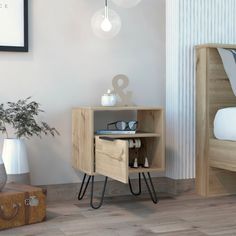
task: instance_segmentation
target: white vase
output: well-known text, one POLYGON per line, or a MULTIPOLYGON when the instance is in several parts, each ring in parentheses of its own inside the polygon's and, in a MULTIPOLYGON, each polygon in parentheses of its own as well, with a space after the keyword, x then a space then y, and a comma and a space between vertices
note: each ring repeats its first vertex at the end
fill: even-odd
POLYGON ((8 179, 7 183, 8 182, 13 182, 17 183, 30 184, 30 174, 28 160, 27 154, 25 146, 24 141, 20 139, 4 139, 4 143, 3 147, 2 158, 5 166, 8 179))
POLYGON ((0 155, 0 193, 1 191, 4 187, 7 181, 7 177, 4 164, 2 160, 2 158, 0 155))

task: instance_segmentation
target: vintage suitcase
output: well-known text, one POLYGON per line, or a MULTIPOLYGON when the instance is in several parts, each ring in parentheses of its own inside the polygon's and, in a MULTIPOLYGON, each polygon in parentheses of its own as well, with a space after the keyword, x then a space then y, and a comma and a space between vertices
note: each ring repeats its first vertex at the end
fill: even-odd
POLYGON ((45 220, 46 214, 46 193, 43 189, 36 187, 25 185, 11 183, 6 185, 6 186, 0 194, 0 230, 29 224, 37 223, 45 220))

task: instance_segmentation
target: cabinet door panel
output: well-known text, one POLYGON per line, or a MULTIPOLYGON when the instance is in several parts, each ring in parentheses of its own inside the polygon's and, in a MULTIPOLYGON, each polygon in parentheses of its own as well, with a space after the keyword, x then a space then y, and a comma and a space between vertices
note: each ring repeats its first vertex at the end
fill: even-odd
POLYGON ((129 155, 128 142, 124 140, 107 140, 101 139, 98 137, 96 137, 95 154, 95 165, 96 173, 106 176, 124 183, 128 183, 128 168, 129 170, 128 163, 129 155))

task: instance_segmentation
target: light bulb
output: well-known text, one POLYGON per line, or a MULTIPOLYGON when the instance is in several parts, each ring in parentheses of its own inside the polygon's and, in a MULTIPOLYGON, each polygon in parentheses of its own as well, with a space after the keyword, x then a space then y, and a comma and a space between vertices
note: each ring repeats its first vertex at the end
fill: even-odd
POLYGON ((111 9, 110 8, 108 13, 107 10, 103 8, 103 9, 98 10, 93 16, 91 20, 91 24, 94 34, 100 38, 105 39, 110 39, 114 37, 120 32, 121 26, 122 25, 121 20, 119 16, 114 10, 111 9))
POLYGON ((106 16, 101 25, 101 29, 106 32, 107 32, 111 31, 112 27, 112 25, 108 18, 106 16))

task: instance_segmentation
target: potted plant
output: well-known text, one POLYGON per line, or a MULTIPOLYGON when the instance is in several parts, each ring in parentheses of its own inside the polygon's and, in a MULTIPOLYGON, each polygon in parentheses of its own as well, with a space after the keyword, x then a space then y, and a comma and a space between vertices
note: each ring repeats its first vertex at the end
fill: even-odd
POLYGON ((3 161, 5 165, 6 171, 8 175, 8 181, 12 182, 28 183, 30 182, 28 160, 23 138, 29 139, 33 136, 39 136, 40 138, 44 135, 49 135, 54 136, 60 134, 55 128, 51 127, 45 122, 38 120, 38 115, 44 111, 40 109, 40 104, 34 101, 31 101, 31 97, 28 98, 14 102, 8 102, 6 106, 3 104, 0 105, 0 131, 7 136, 4 141, 2 156, 3 161), (10 129, 13 133, 13 137, 10 137, 10 129))
POLYGON ((7 179, 7 177, 4 164, 2 159, 0 155, 0 191, 3 189, 6 183, 7 179))

